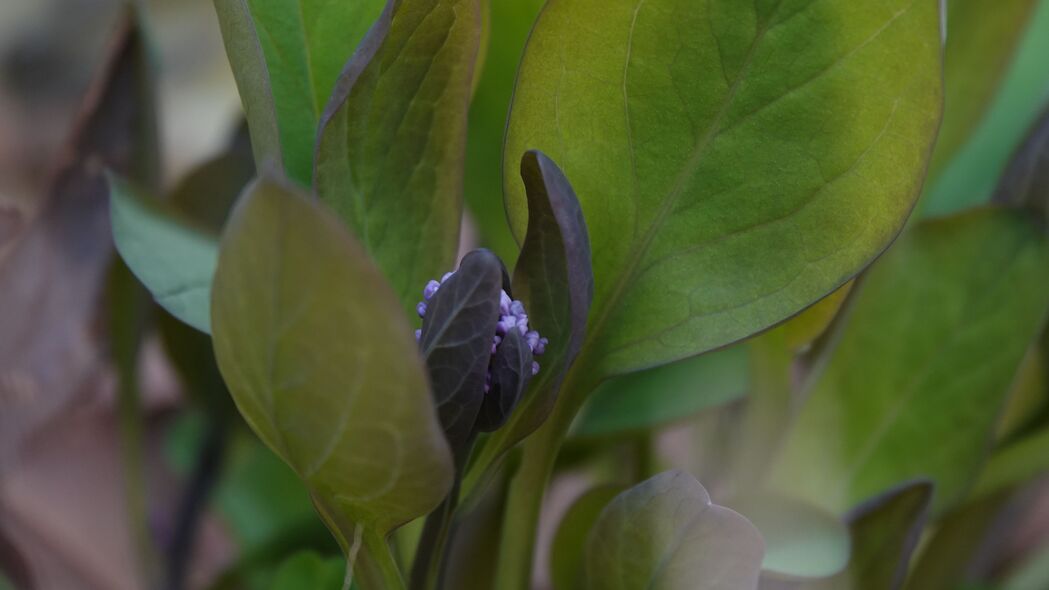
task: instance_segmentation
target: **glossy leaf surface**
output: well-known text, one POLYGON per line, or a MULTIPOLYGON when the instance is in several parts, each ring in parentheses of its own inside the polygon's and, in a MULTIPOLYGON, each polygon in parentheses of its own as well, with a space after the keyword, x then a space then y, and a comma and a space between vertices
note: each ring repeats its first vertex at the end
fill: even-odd
POLYGON ((322 117, 317 151, 315 187, 321 199, 346 220, 392 284, 406 310, 411 309, 423 284, 451 268, 458 246, 462 207, 463 169, 467 116, 474 68, 480 40, 481 22, 480 0, 390 0, 380 17, 340 76, 335 92, 322 117))
POLYGON ((619 495, 604 509, 588 537, 586 565, 587 588, 595 590, 633 590, 639 588, 686 590, 753 590, 757 588, 764 547, 760 533, 747 519, 729 509, 713 504, 705 489, 691 476, 682 472, 667 472, 644 482, 619 495))
POLYGON ((312 177, 313 157, 319 120, 341 70, 380 13, 383 0, 349 0, 338 2, 319 0, 214 0, 228 54, 248 119, 254 150, 261 170, 281 165, 289 176, 304 185, 309 185, 312 177))
POLYGON ((842 285, 880 253, 899 231, 918 194, 939 120, 941 94, 938 1, 894 0, 886 2, 665 0, 634 1, 554 0, 547 4, 532 34, 518 77, 504 157, 506 196, 514 233, 523 235, 527 218, 525 192, 510 170, 524 149, 539 148, 560 164, 579 195, 591 234, 596 290, 588 337, 593 347, 592 369, 604 377, 654 366, 726 345, 780 322, 842 285))
POLYGON ((259 437, 289 464, 306 483, 319 511, 350 557, 363 535, 366 547, 393 528, 432 510, 448 492, 452 479, 451 457, 435 412, 423 364, 409 326, 388 284, 338 220, 313 200, 276 181, 262 179, 251 187, 234 212, 224 237, 213 291, 212 319, 218 364, 240 411, 259 437))
POLYGON ((867 274, 855 297, 836 345, 814 384, 788 438, 773 478, 777 486, 838 512, 881 492, 903 480, 926 476, 936 483, 935 513, 957 503, 981 464, 994 432, 995 421, 1016 370, 1043 322, 1049 297, 1049 241, 1036 221, 1022 212, 984 208, 961 216, 926 222, 915 227, 867 274))

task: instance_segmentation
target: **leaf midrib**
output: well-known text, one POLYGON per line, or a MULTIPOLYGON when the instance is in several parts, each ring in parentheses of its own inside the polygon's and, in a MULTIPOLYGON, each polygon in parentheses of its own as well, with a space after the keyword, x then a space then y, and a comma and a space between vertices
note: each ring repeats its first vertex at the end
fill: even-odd
MULTIPOLYGON (((703 137, 698 140, 688 160, 676 177, 673 185, 644 234, 641 242, 628 259, 624 269, 593 323, 593 328, 587 331, 587 341, 582 348, 588 350, 593 348, 592 344, 603 331, 613 310, 617 309, 627 288, 637 277, 640 265, 661 227, 681 196, 688 180, 694 175, 713 141, 718 136, 721 123, 732 105, 743 81, 747 78, 756 50, 771 27, 784 0, 777 0, 769 16, 758 30, 744 58, 743 63, 722 104, 703 137)), ((624 68, 623 91, 624 101, 627 102, 627 76, 631 54, 628 50, 624 68)), ((634 31, 632 26, 627 47, 632 46, 634 31)), ((639 0, 638 9, 647 0, 639 0)))

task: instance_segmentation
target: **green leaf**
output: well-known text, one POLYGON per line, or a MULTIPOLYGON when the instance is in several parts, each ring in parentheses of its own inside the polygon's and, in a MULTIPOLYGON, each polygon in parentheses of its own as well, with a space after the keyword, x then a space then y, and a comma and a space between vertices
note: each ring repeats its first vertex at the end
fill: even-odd
POLYGON ((614 485, 603 485, 591 489, 578 498, 568 509, 559 524, 550 548, 550 564, 553 589, 558 590, 578 590, 586 587, 584 573, 586 540, 594 524, 605 507, 623 490, 622 486, 614 485))
POLYGON ((486 395, 484 387, 491 357, 491 349, 498 319, 504 266, 495 255, 485 250, 477 250, 465 256, 459 268, 430 299, 424 320, 419 344, 428 370, 440 423, 450 444, 458 466, 464 462, 473 439, 475 422, 486 395))
MULTIPOLYGON (((1010 155, 1045 105, 1049 94, 1049 69, 1045 68, 1045 55, 1049 53, 1049 3, 1042 0, 1035 12, 1008 68, 992 105, 971 137, 931 186, 926 187, 927 193, 919 204, 920 214, 928 216, 944 215, 987 202, 1010 155)), ((997 48, 983 46, 982 51, 996 52, 997 48)))
POLYGON ((673 470, 654 477, 619 495, 604 509, 589 536, 586 551, 587 587, 596 590, 672 589, 713 590, 753 590, 757 588, 764 548, 761 535, 747 519, 729 509, 713 504, 705 489, 691 475, 673 470))
POLYGON ((337 88, 322 117, 316 159, 315 187, 321 199, 345 219, 387 276, 406 311, 414 308, 418 292, 427 280, 444 273, 453 264, 458 247, 462 208, 463 168, 468 107, 481 29, 480 0, 391 0, 340 77, 337 88))
POLYGON ((910 562, 926 523, 933 491, 930 482, 918 481, 902 485, 851 511, 847 518, 852 540, 852 553, 846 570, 836 575, 825 579, 771 584, 771 590, 893 590, 901 588, 906 578, 910 562))
POLYGON ((938 486, 933 511, 937 513, 959 501, 981 465, 1007 391, 1027 349, 1042 326, 1049 300, 1049 243, 1042 228, 1028 215, 1011 210, 984 209, 954 217, 924 222, 909 232, 870 270, 857 290, 837 342, 821 372, 816 376, 772 477, 776 486, 835 511, 842 511, 907 479, 927 476, 938 486))
MULTIPOLYGON (((422 362, 409 325, 386 281, 341 223, 314 200, 272 180, 262 179, 248 189, 232 216, 223 239, 212 297, 212 320, 217 361, 238 408, 254 431, 305 481, 318 510, 339 541, 352 566, 362 555, 376 559, 378 568, 387 580, 388 549, 383 538, 395 527, 429 512, 444 498, 452 484, 452 459, 437 419, 422 362)), ((362 577, 374 574, 369 561, 360 568, 362 577)))
POLYGON ((852 538, 852 557, 845 572, 831 580, 815 585, 820 589, 879 590, 902 587, 908 571, 911 557, 917 546, 927 520, 933 494, 933 486, 924 480, 903 485, 853 510, 848 517, 852 538))
POLYGON ((269 590, 338 590, 342 588, 343 579, 346 567, 344 560, 337 558, 323 558, 316 553, 308 552, 300 552, 285 560, 277 570, 269 586, 269 590))
POLYGON ((320 117, 343 67, 380 13, 383 0, 348 0, 334 3, 323 0, 214 0, 227 51, 246 112, 257 163, 261 171, 278 167, 304 186, 311 183, 316 135, 320 117))
POLYGON ((525 152, 520 165, 520 171, 526 187, 530 218, 527 233, 514 270, 513 282, 514 296, 519 298, 528 310, 531 327, 549 340, 545 352, 539 359, 542 369, 531 381, 521 401, 505 426, 488 439, 473 469, 474 475, 480 475, 514 445, 536 430, 548 416, 556 401, 562 380, 578 354, 584 337, 593 288, 590 245, 586 224, 577 198, 568 180, 554 162, 539 151, 525 152))
POLYGON ((748 359, 746 346, 738 345, 659 367, 611 379, 603 383, 594 391, 574 426, 573 436, 587 438, 625 435, 655 428, 693 416, 703 410, 741 398, 748 391, 748 359))
POLYGON ((765 543, 765 555, 761 566, 766 574, 790 579, 803 578, 824 578, 841 572, 848 564, 850 553, 850 541, 849 532, 844 523, 833 515, 810 504, 784 496, 765 493, 748 494, 735 500, 729 505, 742 514, 760 531, 765 543))
POLYGON ((980 122, 998 89, 1035 6, 1037 0, 1004 0, 989 4, 983 0, 947 0, 946 44, 944 51, 944 85, 945 105, 943 119, 931 165, 930 178, 935 180, 942 169, 954 156, 980 122))
POLYGON ((980 498, 1005 490, 1028 481, 1045 473, 1049 468, 1049 427, 1043 429, 1022 438, 994 452, 978 477, 972 492, 973 497, 980 498))
POLYGON ((218 257, 218 236, 196 225, 169 205, 146 197, 137 189, 122 180, 111 177, 111 218, 115 243, 123 259, 136 276, 153 294, 158 304, 182 321, 203 332, 210 333, 210 300, 212 281, 218 257))
POLYGON ((522 236, 527 218, 525 192, 509 172, 524 149, 539 148, 559 163, 579 195, 591 234, 596 289, 588 335, 586 370, 605 377, 662 364, 729 344, 780 322, 841 286, 885 249, 902 226, 919 192, 939 121, 941 90, 938 2, 931 0, 896 0, 880 2, 679 0, 553 0, 546 5, 532 34, 519 73, 504 156, 507 206, 515 233, 522 236))
POLYGON ((492 148, 502 145, 514 83, 514 79, 528 35, 543 4, 543 0, 483 0, 485 6, 490 5, 490 33, 483 67, 470 109, 466 152, 464 190, 466 203, 476 222, 482 244, 491 249, 504 260, 511 260, 516 257, 519 247, 510 230, 502 198, 502 150, 492 148))

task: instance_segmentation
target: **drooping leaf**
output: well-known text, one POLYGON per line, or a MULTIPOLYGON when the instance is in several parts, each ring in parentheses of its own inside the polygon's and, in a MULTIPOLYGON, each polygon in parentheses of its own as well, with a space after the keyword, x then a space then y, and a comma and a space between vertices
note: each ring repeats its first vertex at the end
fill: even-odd
POLYGON ((1049 376, 1045 362, 1049 359, 1041 342, 1035 342, 1028 351, 1020 366, 1007 398, 1006 404, 996 426, 996 445, 1001 446, 1013 442, 1039 426, 1049 410, 1049 376))
POLYGON ((212 281, 218 257, 218 236, 197 225, 168 204, 145 197, 140 190, 113 176, 110 181, 111 215, 114 241, 122 257, 139 280, 150 289, 159 305, 184 322, 205 333, 210 333, 210 300, 212 281))
POLYGON ((5 401, 0 417, 0 470, 17 454, 23 437, 54 415, 98 368, 102 344, 97 337, 97 316, 112 256, 105 172, 107 168, 151 186, 157 179, 158 157, 154 96, 146 40, 130 10, 122 19, 106 62, 89 91, 80 117, 45 194, 41 197, 39 208, 0 249, 0 395, 5 401))
POLYGON ((586 586, 584 573, 586 540, 594 524, 605 507, 623 490, 622 486, 614 485, 603 485, 591 489, 578 498, 569 508, 559 524, 550 548, 551 579, 554 590, 580 590, 586 586))
POLYGON ((485 250, 477 250, 467 255, 454 275, 445 281, 430 301, 423 323, 420 347, 428 369, 440 422, 460 466, 471 442, 476 420, 485 397, 484 386, 491 356, 492 339, 496 332, 504 266, 495 255, 485 250))
POLYGON ((340 76, 335 92, 322 117, 316 156, 315 183, 318 196, 346 220, 390 281, 406 310, 413 308, 420 288, 429 279, 442 274, 452 265, 458 246, 462 207, 463 166, 468 108, 481 27, 480 0, 391 0, 340 76))
POLYGON ((678 590, 756 590, 758 583, 764 547, 760 533, 747 519, 729 509, 713 504, 705 489, 691 476, 682 472, 667 472, 644 482, 619 495, 604 509, 591 531, 587 543, 586 571, 587 587, 594 590, 633 590, 639 588, 678 590))
POLYGON ((1033 126, 1021 145, 1013 155, 1000 180, 993 198, 996 203, 1027 208, 1040 214, 1049 222, 1049 109, 1046 109, 1033 126))
POLYGON ((947 0, 946 43, 944 51, 944 115, 935 150, 930 166, 930 178, 934 180, 979 124, 997 91, 1036 4, 1036 0, 1007 0, 989 4, 981 0, 947 0))
POLYGON ((160 201, 147 195, 139 188, 119 178, 110 178, 111 216, 114 241, 121 256, 136 276, 152 293, 156 301, 178 319, 205 333, 210 333, 210 291, 218 255, 218 239, 232 205, 254 173, 250 159, 234 146, 227 152, 203 164, 189 173, 173 190, 166 200, 160 201))
POLYGON ((228 54, 250 127, 252 143, 260 170, 283 169, 293 179, 304 185, 310 185, 313 169, 313 158, 319 119, 343 67, 380 13, 383 0, 349 0, 335 3, 322 0, 214 0, 228 54))
POLYGON ((484 397, 476 424, 476 430, 484 432, 493 432, 505 424, 518 403, 532 376, 533 353, 524 338, 518 330, 511 330, 503 339, 492 362, 492 388, 484 397))
POLYGON ((470 108, 466 152, 464 190, 466 203, 477 224, 482 245, 491 249, 504 260, 513 260, 517 255, 519 247, 510 230, 502 198, 502 166, 501 151, 494 147, 502 145, 516 71, 530 30, 543 4, 543 0, 516 0, 511 2, 496 0, 483 0, 483 6, 490 6, 490 31, 483 67, 470 108))
POLYGON ((573 435, 584 438, 615 436, 639 432, 688 418, 703 410, 741 398, 748 391, 748 360, 746 346, 737 345, 689 359, 611 379, 603 383, 594 391, 574 426, 573 435))
POLYGON ((275 573, 269 588, 271 590, 339 590, 342 586, 345 569, 345 564, 343 560, 338 558, 324 558, 315 553, 309 552, 300 552, 283 561, 275 573))
POLYGON ((1049 300, 1049 242, 1039 223, 1020 211, 985 209, 953 217, 929 221, 916 226, 867 274, 854 297, 846 323, 821 373, 816 377, 773 475, 774 483, 799 496, 839 512, 907 479, 926 476, 936 484, 935 513, 956 503, 980 467, 1007 390, 1030 342, 1040 330, 1049 300))
POLYGON ((212 296, 212 321, 217 362, 241 413, 262 440, 306 482, 317 509, 346 552, 351 567, 363 577, 377 575, 369 558, 388 551, 383 537, 393 528, 432 510, 450 490, 453 472, 450 452, 440 428, 421 359, 409 325, 386 281, 341 223, 315 201, 274 180, 262 179, 248 189, 231 218, 224 236, 212 296))
MULTIPOLYGON (((610 376, 670 362, 735 342, 781 321, 841 286, 884 250, 902 226, 917 197, 939 120, 941 94, 938 2, 933 0, 873 2, 765 2, 657 0, 555 0, 548 2, 533 31, 519 74, 504 156, 506 173, 525 148, 539 148, 560 164, 579 195, 590 232, 596 287, 584 370, 610 376)), ((523 235, 527 214, 522 184, 505 174, 507 205, 515 235, 523 235)))
POLYGON ((514 295, 523 302, 529 314, 530 325, 550 341, 540 359, 541 371, 532 380, 521 402, 507 425, 489 439, 477 464, 485 468, 541 425, 552 410, 562 379, 578 353, 584 336, 593 289, 593 276, 590 262, 591 254, 587 228, 579 203, 568 180, 554 162, 540 152, 529 151, 521 158, 520 171, 526 187, 529 211, 529 226, 513 276, 514 295))
MULTIPOLYGON (((917 214, 925 216, 942 216, 987 202, 991 197, 994 187, 1012 152, 1021 141, 1049 98, 1049 69, 1044 67, 1044 57, 1049 51, 1049 4, 1043 0, 1038 5, 1001 84, 992 105, 966 144, 961 148, 932 185, 926 187, 927 194, 921 200, 917 214)), ((985 46, 984 51, 997 52, 997 48, 985 46)))
POLYGON ((805 578, 824 578, 841 572, 849 561, 850 551, 850 541, 849 532, 842 520, 810 504, 784 496, 767 493, 751 493, 734 500, 729 505, 742 514, 759 530, 766 545, 762 568, 766 575, 790 579, 805 578))

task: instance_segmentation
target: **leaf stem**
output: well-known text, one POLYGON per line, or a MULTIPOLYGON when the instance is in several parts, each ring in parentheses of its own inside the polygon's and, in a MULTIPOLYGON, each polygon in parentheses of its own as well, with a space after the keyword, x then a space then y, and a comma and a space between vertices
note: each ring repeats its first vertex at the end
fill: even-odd
POLYGON ((530 586, 536 536, 542 503, 558 452, 576 414, 589 393, 598 383, 591 371, 585 370, 586 360, 581 356, 573 366, 563 384, 560 396, 551 415, 536 432, 525 441, 521 466, 511 479, 503 523, 495 588, 502 590, 528 590, 530 586))
POLYGON ((109 307, 110 351, 118 376, 117 406, 124 484, 131 539, 136 550, 140 580, 147 587, 153 587, 158 579, 158 554, 149 523, 148 506, 143 451, 145 447, 137 364, 143 328, 148 311, 148 301, 128 268, 121 261, 115 261, 109 276, 109 307))
POLYGON ((370 528, 365 528, 362 533, 363 537, 363 545, 351 577, 349 570, 344 585, 344 590, 348 590, 355 575, 358 583, 363 590, 405 590, 405 584, 395 559, 385 538, 370 528))
POLYGON ((776 329, 750 340, 749 353, 751 391, 736 441, 731 479, 732 488, 736 491, 745 491, 760 483, 781 438, 790 419, 792 399, 791 372, 793 357, 782 330, 776 329))

